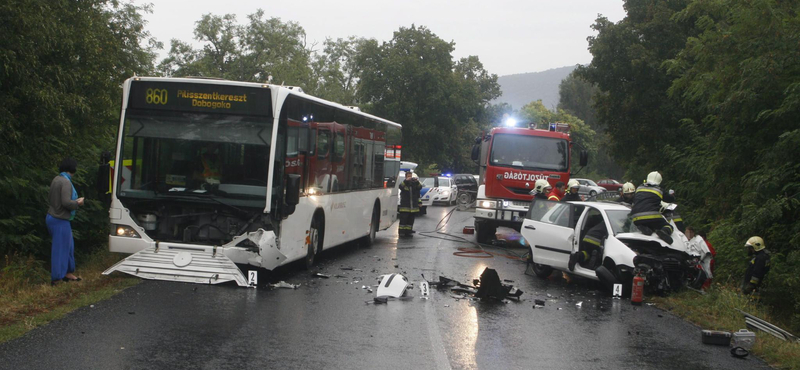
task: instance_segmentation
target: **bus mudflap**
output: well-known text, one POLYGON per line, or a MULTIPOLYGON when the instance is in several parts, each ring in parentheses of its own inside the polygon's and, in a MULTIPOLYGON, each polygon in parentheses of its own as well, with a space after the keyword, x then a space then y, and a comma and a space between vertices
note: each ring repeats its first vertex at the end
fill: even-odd
POLYGON ((204 248, 168 247, 160 247, 156 246, 142 250, 124 259, 103 272, 104 276, 116 271, 125 273, 145 279, 210 284, 216 284, 234 281, 240 286, 247 287, 247 281, 240 269, 227 257, 215 248, 210 251, 204 248))

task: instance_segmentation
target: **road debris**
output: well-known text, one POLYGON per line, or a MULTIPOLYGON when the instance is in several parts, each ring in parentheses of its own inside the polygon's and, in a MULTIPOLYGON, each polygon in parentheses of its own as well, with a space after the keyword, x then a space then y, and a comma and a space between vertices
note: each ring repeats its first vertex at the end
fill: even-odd
POLYGON ((581 302, 576 303, 576 306, 579 308, 581 308, 583 303, 583 301, 579 301, 581 302))
POLYGON ((496 270, 486 267, 479 279, 480 284, 474 296, 483 300, 490 298, 503 301, 506 298, 518 299, 524 292, 513 286, 502 284, 496 270))
POLYGON ((409 284, 407 278, 400 274, 394 273, 390 274, 382 275, 380 283, 377 290, 377 297, 392 297, 397 298, 404 295, 409 284))
POLYGON ((317 272, 312 275, 314 277, 323 278, 327 279, 330 278, 330 275, 328 275, 317 272))
POLYGON ((293 289, 297 289, 298 287, 298 285, 286 283, 285 281, 279 281, 278 283, 274 284, 270 284, 271 287, 276 288, 293 289))

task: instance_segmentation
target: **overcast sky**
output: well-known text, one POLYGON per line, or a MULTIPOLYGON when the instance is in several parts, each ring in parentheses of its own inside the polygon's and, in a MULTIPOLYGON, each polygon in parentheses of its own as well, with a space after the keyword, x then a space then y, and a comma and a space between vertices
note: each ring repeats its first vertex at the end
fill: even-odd
POLYGON ((360 0, 331 1, 313 0, 300 1, 202 0, 135 0, 136 3, 148 2, 153 4, 153 13, 146 16, 148 31, 166 46, 161 52, 162 58, 168 52, 169 40, 175 38, 196 43, 193 39, 193 27, 203 14, 235 14, 240 25, 246 21, 246 16, 262 8, 268 17, 277 17, 284 21, 295 21, 305 29, 309 44, 315 42, 320 46, 326 37, 343 38, 352 35, 386 41, 390 40, 394 31, 413 24, 426 26, 441 38, 456 43, 454 54, 456 58, 477 55, 489 72, 500 76, 519 73, 536 72, 569 65, 584 64, 591 61, 586 38, 594 33, 590 27, 600 13, 615 23, 625 16, 622 0, 526 0, 519 1, 433 0, 372 1, 360 0))

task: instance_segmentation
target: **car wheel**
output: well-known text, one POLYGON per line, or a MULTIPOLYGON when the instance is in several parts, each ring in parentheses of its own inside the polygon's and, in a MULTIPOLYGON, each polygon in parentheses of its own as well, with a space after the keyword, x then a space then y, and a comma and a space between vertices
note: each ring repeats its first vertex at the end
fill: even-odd
POLYGON ((596 196, 597 192, 595 190, 591 190, 589 193, 589 196, 592 197, 596 196))
POLYGON ((553 272, 553 268, 549 266, 535 263, 532 258, 532 247, 529 251, 527 262, 532 266, 532 270, 537 277, 544 279, 548 278, 553 272))
POLYGON ((608 293, 613 292, 613 288, 614 284, 618 284, 619 283, 614 274, 610 271, 604 266, 599 266, 595 271, 598 278, 603 285, 604 288, 606 288, 608 293))

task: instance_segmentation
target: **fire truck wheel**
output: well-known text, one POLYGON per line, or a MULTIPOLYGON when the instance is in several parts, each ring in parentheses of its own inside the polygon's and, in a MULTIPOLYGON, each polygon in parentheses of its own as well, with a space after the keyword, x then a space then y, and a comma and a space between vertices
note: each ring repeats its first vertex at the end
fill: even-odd
POLYGON ((495 238, 496 230, 496 226, 488 224, 484 222, 475 222, 474 227, 475 225, 475 231, 476 239, 478 243, 489 243, 491 239, 495 238))

